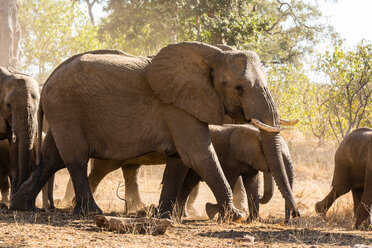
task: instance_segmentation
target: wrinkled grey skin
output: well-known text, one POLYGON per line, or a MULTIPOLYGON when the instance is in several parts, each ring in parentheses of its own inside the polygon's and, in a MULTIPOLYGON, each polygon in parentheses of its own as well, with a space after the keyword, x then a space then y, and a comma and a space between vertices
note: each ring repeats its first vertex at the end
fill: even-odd
POLYGON ((336 152, 335 157, 335 165, 331 191, 323 200, 315 204, 315 209, 317 213, 325 214, 337 198, 345 194, 351 190, 353 195, 354 204, 355 224, 355 228, 360 228, 362 223, 368 219, 369 220, 372 202, 372 129, 368 128, 361 128, 354 131, 344 138, 336 152))
MULTIPOLYGON (((222 124, 225 112, 237 122, 246 122, 253 118, 275 127, 279 127, 279 118, 276 107, 268 90, 265 76, 258 57, 255 53, 246 51, 223 51, 219 48, 196 42, 184 42, 167 46, 151 59, 133 56, 117 51, 95 51, 77 55, 67 60, 57 67, 46 82, 41 95, 40 120, 44 113, 51 129, 46 136, 41 157, 43 166, 37 167, 38 171, 26 182, 13 198, 13 208, 21 210, 33 209, 36 195, 51 175, 66 165, 72 178, 76 195, 75 214, 90 212, 102 212, 96 204, 93 198, 86 173, 88 158, 123 160, 137 157, 150 152, 158 152, 168 156, 178 152, 185 165, 196 171, 212 190, 220 207, 221 213, 230 212, 233 220, 241 219, 243 214, 232 205, 232 193, 220 166, 209 135, 208 124, 222 124)), ((274 133, 261 130, 262 144, 271 170, 283 195, 290 203, 295 215, 300 216, 285 170, 280 148, 280 136, 278 132, 274 133)), ((178 192, 162 192, 160 199, 161 212, 167 218, 178 192)), ((174 180, 183 179, 187 170, 180 170, 180 178, 166 178, 163 189, 174 180)))
MULTIPOLYGON (((225 125, 221 126, 210 126, 211 137, 213 143, 224 173, 230 185, 234 186, 241 175, 247 196, 248 202, 249 215, 248 219, 249 221, 258 217, 259 211, 259 202, 262 204, 266 203, 271 199, 273 191, 271 180, 270 171, 265 154, 262 147, 262 143, 258 129, 249 125, 225 125), (258 170, 268 174, 265 178, 265 188, 264 197, 260 200, 258 189, 259 183, 258 170)), ((183 183, 178 193, 177 202, 179 206, 183 209, 186 200, 189 194, 201 179, 196 173, 190 170, 183 183)), ((292 189, 293 184, 294 174, 293 165, 287 144, 282 138, 281 140, 282 157, 284 161, 286 173, 292 189)), ((207 214, 212 219, 218 211, 218 206, 210 203, 206 205, 207 214)), ((291 205, 286 201, 285 208, 285 217, 287 221, 290 217, 291 205)), ((168 163, 164 175, 172 177, 171 171, 168 171, 168 163)), ((181 163, 173 160, 172 163, 181 163)))
MULTIPOLYGON (((105 160, 91 159, 92 169, 88 178, 92 192, 94 193, 98 185, 106 175, 121 167, 125 181, 125 196, 124 198, 127 202, 128 211, 135 211, 145 206, 139 193, 137 178, 139 169, 141 165, 147 165, 164 164, 166 161, 166 157, 159 153, 152 153, 137 158, 123 161, 109 160, 105 160)), ((245 154, 248 156, 260 156, 255 159, 251 159, 258 162, 252 168, 256 174, 257 168, 264 169, 266 176, 264 195, 260 202, 269 202, 273 192, 273 186, 271 172, 269 172, 259 139, 259 130, 249 125, 245 129, 244 135, 248 137, 243 141, 247 144, 240 144, 243 140, 236 139, 226 142, 231 136, 231 132, 225 132, 215 126, 210 126, 210 133, 214 147, 218 147, 219 150, 216 149, 223 171, 237 169, 234 164, 225 157, 235 157, 231 153, 231 146, 240 147, 246 145, 246 150, 250 150, 245 154), (226 135, 230 137, 221 138, 222 135, 226 135), (223 142, 223 144, 217 144, 213 142, 223 142), (231 144, 231 142, 239 142, 239 144, 231 144), (235 166, 231 168, 232 163, 235 166), (223 160, 227 164, 222 163, 223 160)), ((245 193, 244 186, 240 178, 235 185, 233 193, 234 205, 241 210, 245 209, 243 202, 245 199, 243 193, 245 193)), ((73 198, 74 194, 72 183, 70 179, 65 192, 64 201, 71 202, 73 198)), ((197 188, 188 198, 188 210, 197 214, 198 213, 193 206, 197 193, 197 188)), ((241 126, 224 125, 223 128, 236 129, 239 135, 244 132, 237 130, 244 128, 241 126)), ((283 152, 288 155, 288 148, 283 140, 283 152)), ((244 163, 239 163, 243 166, 250 166, 250 164, 244 163)), ((293 175, 290 175, 290 181, 292 185, 293 175)), ((258 180, 256 180, 256 186, 258 190, 258 180)), ((286 165, 286 167, 291 167, 292 164, 286 165)), ((214 209, 218 209, 217 204, 214 209)), ((236 164, 237 159, 235 159, 236 164)))
POLYGON ((0 67, 0 140, 8 140, 9 144, 9 156, 11 187, 11 194, 13 195, 24 181, 30 177, 31 167, 31 155, 34 141, 36 136, 37 128, 37 111, 40 97, 37 82, 30 76, 17 72, 10 68, 0 67))

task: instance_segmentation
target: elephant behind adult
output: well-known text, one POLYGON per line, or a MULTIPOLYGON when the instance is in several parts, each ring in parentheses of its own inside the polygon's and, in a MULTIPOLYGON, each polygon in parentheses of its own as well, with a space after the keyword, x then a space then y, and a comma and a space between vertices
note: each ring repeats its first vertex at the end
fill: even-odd
POLYGON ((354 207, 354 212, 356 220, 355 227, 359 228, 362 223, 370 217, 370 214, 372 202, 372 128, 359 128, 354 131, 344 138, 336 152, 335 157, 335 165, 331 191, 323 200, 315 204, 315 210, 319 213, 325 214, 337 198, 345 194, 351 190, 353 195, 354 207))
MULTIPOLYGON (((257 218, 259 213, 259 202, 262 204, 266 203, 271 199, 273 188, 271 173, 270 169, 268 165, 266 155, 263 150, 262 143, 259 130, 252 126, 248 125, 224 125, 222 126, 210 126, 211 137, 223 171, 231 187, 235 185, 239 177, 242 177, 248 201, 249 216, 249 220, 257 218), (265 178, 265 197, 259 200, 258 181, 258 171, 261 171, 268 175, 265 178)), ((201 179, 195 172, 189 170, 188 174, 179 191, 177 198, 178 205, 183 209, 187 198, 194 187, 198 184, 201 179)), ((294 174, 293 165, 288 147, 285 141, 282 138, 280 143, 286 172, 291 188, 293 187, 294 174)), ((207 203, 206 210, 209 217, 213 218, 218 211, 218 205, 207 203)), ((285 203, 285 218, 287 221, 290 217, 291 207, 287 200, 285 203)), ((167 171, 168 165, 167 163, 165 174, 170 177, 175 176, 167 171)), ((173 160, 173 164, 177 162, 178 166, 182 166, 182 161, 173 160)))
MULTIPOLYGON (((234 219, 240 219, 243 215, 233 207, 231 190, 222 171, 210 139, 208 124, 222 124, 225 112, 237 122, 246 122, 250 120, 261 128, 261 135, 263 146, 270 168, 279 184, 279 188, 285 198, 291 205, 297 217, 299 213, 285 171, 280 149, 280 122, 276 107, 268 90, 265 76, 258 57, 255 53, 246 51, 225 51, 199 42, 185 42, 164 47, 153 59, 132 56, 118 51, 97 51, 76 55, 64 62, 54 70, 44 86, 42 93, 39 120, 44 114, 50 126, 45 142, 42 155, 43 165, 14 197, 13 208, 23 210, 33 209, 35 197, 50 176, 66 165, 72 178, 76 195, 75 214, 84 211, 101 211, 94 201, 86 174, 86 164, 90 157, 96 158, 121 160, 136 157, 151 152, 158 152, 168 156, 178 152, 185 165, 196 171, 212 190, 220 207, 221 212, 229 211, 234 219)), ((176 197, 176 192, 161 193, 161 213, 169 213, 176 197)), ((180 171, 180 179, 185 176, 186 171, 180 171)), ((164 186, 172 181, 178 179, 166 179, 164 186)))
POLYGON ((30 177, 31 167, 31 154, 37 130, 37 111, 40 97, 37 82, 30 76, 16 71, 10 68, 0 67, 0 140, 8 140, 9 144, 9 157, 11 184, 11 194, 15 193, 23 182, 30 177))

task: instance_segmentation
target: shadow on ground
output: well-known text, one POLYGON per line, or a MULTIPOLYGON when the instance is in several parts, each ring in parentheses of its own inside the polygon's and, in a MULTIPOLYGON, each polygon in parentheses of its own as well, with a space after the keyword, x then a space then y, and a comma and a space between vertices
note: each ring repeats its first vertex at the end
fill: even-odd
POLYGON ((344 245, 365 244, 372 244, 372 237, 366 237, 363 232, 354 233, 338 231, 334 232, 330 231, 305 228, 283 229, 272 227, 258 228, 254 227, 249 229, 249 231, 241 230, 238 229, 246 229, 248 228, 239 228, 236 230, 224 231, 206 232, 198 234, 204 237, 226 238, 227 239, 241 238, 246 235, 253 236, 257 242, 262 242, 270 244, 275 243, 288 243, 310 245, 336 245, 340 246, 344 245))

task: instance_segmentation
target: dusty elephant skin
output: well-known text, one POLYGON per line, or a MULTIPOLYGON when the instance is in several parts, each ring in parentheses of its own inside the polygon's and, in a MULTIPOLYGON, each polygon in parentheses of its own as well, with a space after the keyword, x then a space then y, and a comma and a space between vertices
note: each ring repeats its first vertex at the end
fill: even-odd
POLYGON ((315 210, 319 213, 325 214, 337 198, 351 190, 353 195, 354 205, 354 212, 356 220, 355 227, 359 228, 363 222, 367 220, 370 215, 372 200, 372 129, 368 128, 360 128, 349 134, 341 143, 335 154, 335 166, 331 192, 321 201, 315 204, 315 210))
MULTIPOLYGON (((233 219, 240 219, 243 215, 232 205, 232 193, 218 161, 209 135, 208 124, 222 124, 225 112, 237 122, 243 122, 256 119, 270 126, 260 131, 264 151, 270 168, 285 199, 290 203, 295 215, 299 214, 284 167, 280 148, 279 119, 276 107, 267 87, 265 76, 258 57, 255 53, 247 51, 223 51, 219 48, 196 42, 185 42, 167 46, 151 59, 133 56, 117 51, 95 51, 77 55, 67 60, 57 67, 46 82, 41 95, 39 120, 45 115, 50 127, 43 146, 41 166, 13 197, 12 205, 14 209, 26 210, 34 208, 35 197, 50 176, 63 167, 67 166, 73 181, 76 197, 75 214, 86 212, 102 212, 93 199, 86 173, 87 163, 90 157, 104 159, 122 160, 136 157, 151 152, 158 152, 169 156, 178 152, 185 165, 196 171, 212 190, 222 213, 226 210, 232 213, 233 219)), ((180 178, 166 178, 160 199, 161 213, 168 217, 177 193, 167 187, 174 180, 183 179, 185 171, 180 171, 180 178)))
MULTIPOLYGON (((242 210, 246 208, 243 204, 245 197, 244 195, 246 191, 241 189, 244 183, 238 183, 237 178, 243 170, 250 174, 251 179, 247 186, 249 189, 247 198, 255 200, 249 202, 252 211, 251 217, 255 218, 258 214, 258 197, 258 171, 263 171, 265 180, 263 197, 259 202, 265 204, 271 199, 273 192, 272 176, 263 153, 258 129, 250 125, 230 125, 216 126, 210 125, 209 129, 213 144, 225 175, 226 175, 229 183, 233 189, 233 195, 234 205, 242 210)), ((88 177, 92 193, 94 193, 98 185, 106 175, 121 167, 125 181, 125 197, 128 211, 135 211, 145 206, 139 193, 137 179, 138 171, 141 165, 147 165, 164 164, 167 158, 162 154, 158 153, 150 153, 134 159, 120 161, 114 160, 105 160, 91 159, 92 169, 88 177)), ((282 142, 282 151, 288 178, 292 188, 293 180, 293 168, 288 148, 284 140, 282 142)), ((73 198, 74 194, 71 180, 70 178, 65 194, 64 201, 69 203, 73 198)), ((196 198, 197 190, 191 190, 195 195, 187 194, 188 204, 189 211, 197 211, 193 209, 193 201, 196 198)), ((214 216, 218 211, 218 207, 216 204, 213 208, 214 216)), ((288 219, 290 211, 288 209, 288 219)), ((184 207, 184 211, 188 210, 184 207)))
POLYGON ((37 111, 40 97, 37 83, 33 78, 28 75, 17 72, 10 68, 0 67, 0 140, 8 140, 9 146, 9 164, 11 183, 11 194, 13 195, 19 188, 21 184, 29 178, 31 170, 31 155, 34 141, 36 136, 37 128, 37 111))
MULTIPOLYGON (((242 176, 244 186, 246 191, 248 202, 249 216, 248 221, 258 217, 259 209, 259 203, 264 204, 270 200, 273 193, 273 187, 271 173, 263 150, 259 132, 256 128, 249 125, 224 125, 222 126, 210 126, 210 130, 212 141, 222 167, 224 173, 230 186, 234 186, 239 176, 242 176), (266 174, 265 179, 265 189, 263 198, 259 199, 258 184, 258 171, 262 171, 266 174)), ((197 174, 190 170, 178 193, 177 202, 181 208, 180 213, 184 207, 187 197, 201 179, 197 174)), ((281 142, 282 155, 284 162, 286 172, 291 188, 293 187, 294 172, 290 154, 286 142, 281 138, 281 142)), ((212 219, 218 211, 217 205, 209 204, 206 205, 207 214, 212 219)), ((287 221, 290 217, 291 209, 290 203, 286 202, 285 207, 285 217, 287 221)), ((168 170, 168 164, 167 163, 166 172, 170 177, 174 176, 168 170)), ((176 163, 182 163, 182 161, 172 161, 176 163)))

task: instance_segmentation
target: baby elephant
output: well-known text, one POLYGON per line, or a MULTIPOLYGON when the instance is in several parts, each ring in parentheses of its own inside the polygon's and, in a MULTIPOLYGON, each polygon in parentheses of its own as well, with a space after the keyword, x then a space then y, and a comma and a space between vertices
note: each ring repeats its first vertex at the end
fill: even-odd
MULTIPOLYGON (((269 193, 269 197, 260 201, 258 191, 258 171, 270 172, 262 146, 260 133, 256 128, 249 125, 225 125, 221 126, 209 126, 210 131, 213 144, 220 162, 223 171, 231 187, 233 187, 240 175, 242 177, 248 200, 249 217, 249 221, 258 217, 259 209, 259 202, 265 203, 271 198, 272 192, 264 192, 269 193)), ((177 203, 181 208, 181 212, 189 194, 201 179, 197 174, 190 169, 178 193, 177 199, 177 203)), ((287 144, 281 137, 281 150, 287 177, 291 188, 293 188, 293 177, 294 179, 293 165, 287 144)), ((208 216, 211 218, 218 212, 218 206, 213 204, 207 203, 206 208, 208 216)), ((290 217, 291 210, 289 204, 285 204, 285 217, 287 221, 290 217)), ((164 176, 170 176, 168 170, 168 166, 175 166, 168 163, 166 169, 164 176)), ((269 185, 267 178, 264 183, 269 185)), ((183 163, 175 160, 173 163, 183 163)))
POLYGON ((370 215, 372 200, 372 129, 368 128, 361 128, 354 131, 346 137, 341 143, 335 154, 335 165, 331 191, 322 201, 315 203, 315 211, 324 215, 337 198, 351 190, 353 195, 354 205, 354 213, 356 217, 355 227, 359 228, 364 221, 367 220, 370 215))

